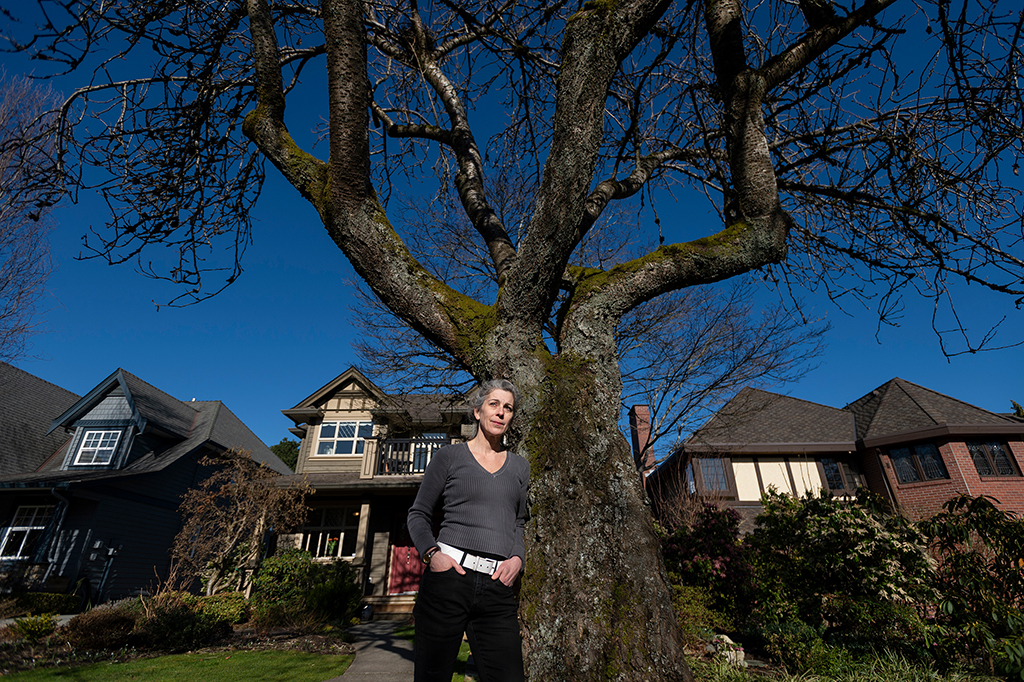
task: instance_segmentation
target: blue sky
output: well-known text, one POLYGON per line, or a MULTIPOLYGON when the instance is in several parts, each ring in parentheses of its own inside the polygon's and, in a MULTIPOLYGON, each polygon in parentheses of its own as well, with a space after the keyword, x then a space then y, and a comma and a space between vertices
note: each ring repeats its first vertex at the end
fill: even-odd
MULTIPOLYGON (((173 296, 170 287, 137 274, 130 265, 108 266, 99 261, 75 261, 85 230, 103 225, 102 207, 91 201, 58 210, 50 244, 58 266, 49 283, 42 333, 32 338, 31 358, 17 362, 18 367, 82 395, 120 366, 180 399, 221 400, 269 445, 289 436, 290 422, 281 413, 358 361, 353 351, 351 269, 306 203, 272 174, 254 224, 254 243, 245 256, 245 272, 237 282, 212 300, 184 308, 156 307, 173 296)), ((784 394, 839 407, 897 376, 994 411, 1009 411, 1011 398, 1024 403, 1024 365, 1020 361, 1021 348, 944 359, 930 327, 930 307, 920 299, 911 301, 900 328, 884 327, 875 340, 876 318, 870 309, 843 314, 824 299, 805 298, 807 311, 832 321, 827 350, 815 369, 799 382, 780 388, 784 394)), ((1024 339, 1024 320, 1008 301, 984 295, 975 287, 960 303, 973 314, 974 328, 1009 314, 999 338, 1007 341, 1024 339)))
MULTIPOLYGON (((254 243, 245 254, 243 277, 216 298, 185 308, 159 307, 176 294, 166 284, 143 278, 129 265, 110 267, 99 261, 75 261, 85 232, 104 225, 105 207, 93 197, 84 197, 79 205, 58 208, 50 244, 57 265, 42 305, 42 332, 31 339, 30 356, 16 363, 22 369, 83 395, 120 366, 179 399, 221 400, 269 445, 289 436, 290 421, 279 412, 292 406, 357 361, 351 345, 357 331, 353 326, 351 267, 326 234, 314 211, 268 167, 268 184, 254 217, 254 243)), ((1010 400, 1024 401, 1024 368, 1018 348, 945 359, 930 326, 930 303, 910 298, 900 328, 884 327, 876 337, 877 318, 871 309, 840 311, 821 296, 804 296, 807 312, 832 321, 826 354, 819 359, 819 366, 798 383, 779 388, 782 393, 839 407, 897 376, 993 411, 1010 411, 1010 400)), ((959 310, 976 336, 1006 315, 998 341, 1005 344, 1024 340, 1024 311, 1015 310, 1009 299, 986 295, 978 286, 962 290, 959 310)), ((672 215, 691 217, 690 207, 662 207, 664 224, 671 224, 672 215)), ((25 66, 9 57, 3 61, 9 73, 19 73, 25 66)))

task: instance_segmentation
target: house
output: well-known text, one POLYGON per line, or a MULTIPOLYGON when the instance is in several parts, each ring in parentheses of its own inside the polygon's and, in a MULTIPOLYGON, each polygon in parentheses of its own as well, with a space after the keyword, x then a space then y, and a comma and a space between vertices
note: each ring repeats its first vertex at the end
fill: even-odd
POLYGON ((859 486, 866 486, 914 520, 938 513, 944 502, 960 493, 972 496, 990 495, 1005 509, 1024 515, 1024 420, 1010 415, 996 414, 904 380, 896 378, 840 409, 752 388, 744 389, 691 436, 648 477, 647 484, 656 513, 663 518, 672 515, 685 500, 704 499, 735 508, 742 517, 741 528, 748 531, 761 507, 758 499, 770 488, 798 496, 810 491, 826 489, 839 496, 851 495, 859 486))
POLYGON ((180 401, 124 370, 116 370, 82 398, 9 365, 0 365, 0 589, 44 589, 50 591, 76 591, 94 603, 140 594, 168 574, 170 546, 182 523, 178 510, 182 493, 208 476, 210 470, 199 465, 199 458, 234 448, 249 450, 254 459, 281 473, 291 472, 221 401, 180 401))
POLYGON ((372 605, 377 618, 407 614, 412 608, 423 566, 406 528, 406 515, 414 500, 427 464, 437 449, 467 437, 468 413, 464 396, 387 395, 353 366, 283 413, 295 423, 291 430, 301 441, 295 475, 280 478, 280 485, 307 483, 316 491, 306 500, 311 509, 307 525, 296 534, 279 538, 278 547, 292 546, 307 550, 319 558, 345 558, 361 570, 365 603, 372 605))

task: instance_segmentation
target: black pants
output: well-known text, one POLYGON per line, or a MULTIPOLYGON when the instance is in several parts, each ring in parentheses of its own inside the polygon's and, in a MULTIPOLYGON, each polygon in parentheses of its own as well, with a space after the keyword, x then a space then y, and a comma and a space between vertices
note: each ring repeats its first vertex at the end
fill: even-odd
POLYGON ((480 682, 522 682, 524 678, 521 638, 514 590, 485 574, 469 570, 462 576, 453 569, 435 573, 428 569, 424 574, 414 610, 415 624, 415 682, 450 682, 464 633, 468 638, 480 682))

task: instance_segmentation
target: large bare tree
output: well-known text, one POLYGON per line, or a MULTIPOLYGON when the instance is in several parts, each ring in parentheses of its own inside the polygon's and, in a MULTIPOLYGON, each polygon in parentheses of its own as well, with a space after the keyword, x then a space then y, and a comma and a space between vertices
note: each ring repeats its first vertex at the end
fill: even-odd
POLYGON ((179 508, 183 521, 170 551, 172 563, 167 587, 190 589, 199 581, 207 596, 227 591, 244 591, 247 595, 251 592, 253 575, 261 559, 267 534, 289 532, 303 523, 309 510, 305 504, 308 486, 280 487, 274 484, 278 473, 253 461, 249 451, 230 450, 221 454, 203 457, 199 463, 213 472, 197 486, 186 491, 179 508))
POLYGON ((622 384, 615 330, 625 315, 663 294, 759 270, 786 286, 803 281, 836 297, 878 295, 883 316, 906 290, 944 301, 952 279, 1021 298, 1021 198, 1015 175, 1022 144, 1021 13, 994 0, 703 0, 498 1, 438 0, 205 1, 200 0, 40 1, 39 24, 11 24, 13 45, 92 75, 61 110, 73 131, 65 149, 69 183, 100 190, 113 210, 108 227, 95 233, 88 245, 110 261, 137 260, 145 270, 183 284, 181 303, 201 298, 238 278, 238 258, 250 238, 249 217, 268 160, 317 212, 329 234, 380 302, 477 379, 506 376, 526 389, 515 435, 533 470, 522 614, 529 675, 533 680, 689 680, 651 523, 627 446, 616 425, 622 384), (390 199, 405 190, 452 201, 468 218, 494 278, 488 287, 449 280, 413 256, 390 199), (643 197, 645 230, 674 236, 636 259, 588 267, 571 265, 572 255, 611 205, 643 197), (525 222, 510 226, 494 208, 485 179, 493 176, 534 188, 525 222), (314 139, 287 125, 313 108, 322 111, 327 154, 315 155, 314 139), (157 243, 178 256, 163 270, 142 257, 157 243), (712 228, 693 220, 701 195, 718 218, 712 228), (669 212, 662 201, 674 191, 687 210, 669 212))
POLYGON ((53 110, 59 103, 56 93, 49 87, 22 76, 10 76, 0 70, 0 362, 16 359, 25 353, 29 336, 37 329, 40 302, 50 270, 48 239, 49 215, 53 205, 62 193, 61 178, 57 171, 56 138, 49 133, 53 128, 53 110))

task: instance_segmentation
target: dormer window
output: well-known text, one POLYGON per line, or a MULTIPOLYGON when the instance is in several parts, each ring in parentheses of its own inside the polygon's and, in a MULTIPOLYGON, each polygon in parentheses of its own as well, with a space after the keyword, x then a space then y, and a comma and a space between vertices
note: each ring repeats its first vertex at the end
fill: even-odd
POLYGON ((74 462, 75 465, 105 465, 110 463, 116 451, 121 432, 116 430, 90 430, 85 432, 74 462))

